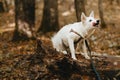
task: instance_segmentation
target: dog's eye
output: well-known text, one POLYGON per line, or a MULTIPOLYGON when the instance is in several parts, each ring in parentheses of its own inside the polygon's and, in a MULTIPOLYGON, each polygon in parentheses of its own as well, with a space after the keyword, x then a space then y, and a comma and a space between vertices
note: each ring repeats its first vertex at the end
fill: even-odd
POLYGON ((89 22, 93 21, 91 20, 90 18, 89 22))

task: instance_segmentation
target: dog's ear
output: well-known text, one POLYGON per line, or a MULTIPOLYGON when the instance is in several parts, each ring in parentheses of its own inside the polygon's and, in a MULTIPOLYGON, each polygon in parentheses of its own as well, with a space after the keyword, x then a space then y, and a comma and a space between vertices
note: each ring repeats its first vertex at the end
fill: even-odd
POLYGON ((86 17, 84 13, 82 12, 81 16, 81 20, 83 23, 86 19, 86 17))
POLYGON ((88 16, 90 17, 94 17, 94 11, 91 11, 90 15, 88 16))

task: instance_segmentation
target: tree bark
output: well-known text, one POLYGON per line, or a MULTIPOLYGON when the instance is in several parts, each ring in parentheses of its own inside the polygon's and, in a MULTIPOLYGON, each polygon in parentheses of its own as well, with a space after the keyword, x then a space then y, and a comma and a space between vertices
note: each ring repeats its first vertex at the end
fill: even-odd
POLYGON ((43 15, 41 25, 39 29, 38 30, 39 33, 40 31, 44 33, 52 31, 57 31, 59 27, 58 18, 58 0, 44 0, 44 4, 43 15))
POLYGON ((21 39, 25 40, 33 37, 32 30, 34 28, 35 24, 35 0, 15 0, 15 24, 16 24, 14 33, 13 38, 13 40, 21 40, 21 39))
POLYGON ((3 4, 2 0, 1 2, 0 0, 0 13, 4 12, 5 10, 3 4))
POLYGON ((85 0, 74 0, 76 13, 78 23, 80 20, 81 22, 81 13, 84 12, 85 14, 85 0))
POLYGON ((105 28, 106 26, 106 22, 105 24, 103 13, 102 0, 98 0, 98 2, 99 14, 101 21, 101 28, 105 28))
POLYGON ((7 12, 9 11, 9 7, 8 4, 6 0, 3 0, 4 5, 6 13, 7 12))

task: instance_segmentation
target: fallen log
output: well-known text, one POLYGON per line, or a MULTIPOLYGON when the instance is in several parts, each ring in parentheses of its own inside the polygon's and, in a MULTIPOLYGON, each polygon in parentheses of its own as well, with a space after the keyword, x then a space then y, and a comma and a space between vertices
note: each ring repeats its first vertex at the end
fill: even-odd
MULTIPOLYGON (((48 67, 48 68, 53 75, 58 75, 62 78, 61 79, 69 80, 70 78, 70 80, 74 78, 76 78, 76 74, 77 75, 77 79, 79 75, 79 79, 83 80, 81 79, 85 80, 84 78, 84 77, 88 78, 86 80, 95 80, 95 74, 94 74, 92 69, 91 68, 89 61, 83 62, 75 61, 71 59, 67 58, 69 57, 64 57, 64 58, 57 60, 51 63, 48 67)), ((119 80, 120 78, 120 67, 116 65, 114 65, 112 61, 107 60, 97 61, 99 60, 94 60, 94 65, 95 63, 96 68, 102 79, 102 80, 106 80, 108 79, 112 80, 116 79, 114 80, 119 80)), ((118 61, 116 60, 117 63, 120 63, 120 61, 118 61)), ((112 57, 108 57, 109 60, 112 57)))
MULTIPOLYGON (((54 78, 60 80, 58 79, 63 80, 79 80, 77 79, 82 80, 95 80, 95 76, 97 76, 93 73, 93 69, 92 71, 90 64, 90 60, 87 60, 83 58, 80 54, 77 54, 77 56, 78 60, 75 60, 71 59, 70 55, 64 55, 61 53, 60 53, 49 47, 50 48, 47 48, 45 57, 43 59, 45 63, 46 65, 47 63, 47 67, 46 68, 48 69, 49 73, 51 76, 49 76, 49 78, 52 77, 53 80, 54 78)), ((120 56, 108 55, 92 55, 93 59, 94 57, 93 61, 98 72, 99 73, 102 80, 119 80, 120 78, 120 56)), ((42 45, 43 47, 43 44, 42 45)))

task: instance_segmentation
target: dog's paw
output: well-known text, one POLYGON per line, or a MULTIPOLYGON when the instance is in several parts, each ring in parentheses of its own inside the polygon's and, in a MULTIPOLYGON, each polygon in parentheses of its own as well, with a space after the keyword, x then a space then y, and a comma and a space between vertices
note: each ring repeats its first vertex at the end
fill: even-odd
POLYGON ((85 59, 89 59, 91 58, 87 55, 86 54, 85 59))
POLYGON ((79 52, 75 52, 75 54, 82 54, 79 52))
POLYGON ((76 57, 72 57, 73 60, 77 60, 77 58, 76 57))
POLYGON ((81 56, 82 54, 85 58, 86 59, 90 59, 90 57, 86 54, 88 53, 81 53, 81 56))
POLYGON ((63 54, 67 54, 67 51, 62 51, 63 54))

